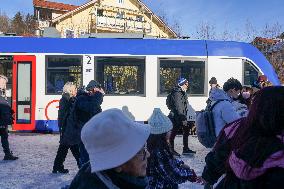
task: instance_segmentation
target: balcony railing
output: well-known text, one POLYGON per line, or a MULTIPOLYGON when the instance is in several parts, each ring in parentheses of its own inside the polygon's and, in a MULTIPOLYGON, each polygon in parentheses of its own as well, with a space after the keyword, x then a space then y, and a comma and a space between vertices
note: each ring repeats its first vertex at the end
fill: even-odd
POLYGON ((151 33, 151 24, 145 21, 140 21, 127 19, 123 18, 119 18, 104 16, 97 16, 96 20, 96 24, 93 26, 97 28, 97 29, 104 28, 119 30, 128 31, 140 31, 147 33, 151 33))
POLYGON ((39 20, 38 23, 39 28, 42 29, 50 26, 50 21, 44 20, 39 20))

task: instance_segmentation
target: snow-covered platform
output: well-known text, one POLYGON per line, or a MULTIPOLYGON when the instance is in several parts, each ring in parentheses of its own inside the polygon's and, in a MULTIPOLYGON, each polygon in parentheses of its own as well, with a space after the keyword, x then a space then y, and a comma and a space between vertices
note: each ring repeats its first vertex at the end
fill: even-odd
MULTIPOLYGON (((78 170, 75 160, 69 150, 64 166, 69 169, 69 174, 51 174, 54 159, 58 147, 59 135, 47 134, 30 134, 10 134, 9 139, 11 149, 16 156, 19 156, 19 160, 13 161, 2 161, 4 155, 2 149, 0 151, 0 189, 34 189, 38 188, 43 189, 59 189, 63 186, 69 184, 78 170)), ((198 141, 196 137, 190 136, 189 142, 190 144, 190 148, 197 151, 196 155, 192 157, 182 157, 183 160, 196 171, 197 175, 200 175, 203 169, 204 163, 204 156, 208 153, 208 149, 204 148, 198 141)), ((202 189, 204 186, 188 182, 180 185, 180 188, 195 189, 202 189)), ((182 137, 178 136, 176 138, 176 148, 178 152, 182 152, 182 137)))

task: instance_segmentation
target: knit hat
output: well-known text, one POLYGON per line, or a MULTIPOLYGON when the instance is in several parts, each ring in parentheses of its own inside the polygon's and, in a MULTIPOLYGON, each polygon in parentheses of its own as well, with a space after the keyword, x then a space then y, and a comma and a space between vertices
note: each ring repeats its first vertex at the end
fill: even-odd
POLYGON ((87 91, 90 91, 94 89, 95 88, 100 88, 101 87, 99 83, 97 81, 93 80, 91 80, 88 84, 86 88, 87 91))
POLYGON ((135 156, 144 146, 150 134, 150 126, 146 124, 137 123, 128 118, 121 110, 117 109, 110 109, 102 112, 96 115, 89 120, 84 126, 81 132, 81 138, 84 145, 89 155, 90 162, 91 166, 91 172, 101 171, 117 167, 125 163, 135 156))
POLYGON ((172 129, 173 127, 171 120, 165 115, 162 112, 160 108, 154 108, 153 112, 149 119, 148 120, 148 124, 151 125, 151 134, 161 134, 166 133, 172 129))
POLYGON ((178 79, 178 85, 181 86, 188 82, 188 80, 184 78, 183 79, 182 77, 178 79))

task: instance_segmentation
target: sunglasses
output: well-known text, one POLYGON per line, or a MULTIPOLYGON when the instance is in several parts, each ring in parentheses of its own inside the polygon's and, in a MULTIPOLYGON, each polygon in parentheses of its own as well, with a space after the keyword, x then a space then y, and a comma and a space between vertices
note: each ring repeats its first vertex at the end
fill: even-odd
POLYGON ((145 144, 142 149, 137 153, 138 156, 142 156, 143 158, 142 159, 143 161, 146 160, 147 152, 148 152, 147 147, 145 144))

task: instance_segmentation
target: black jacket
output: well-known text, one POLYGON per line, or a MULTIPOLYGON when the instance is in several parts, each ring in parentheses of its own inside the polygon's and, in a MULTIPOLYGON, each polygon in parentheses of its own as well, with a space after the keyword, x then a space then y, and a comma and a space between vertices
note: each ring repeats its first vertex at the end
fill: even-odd
MULTIPOLYGON (((108 189, 108 188, 98 177, 95 173, 91 173, 91 168, 90 163, 86 163, 79 171, 71 183, 71 184, 68 189, 108 189)), ((121 189, 142 189, 146 188, 147 184, 147 183, 145 178, 139 178, 127 176, 116 172, 112 170, 106 170, 108 171, 99 172, 106 175, 110 178, 110 179, 112 183, 116 186, 121 189)))
POLYGON ((170 113, 169 117, 174 119, 175 121, 179 122, 187 120, 187 116, 188 108, 187 109, 188 103, 188 98, 187 93, 182 90, 181 87, 177 86, 173 88, 171 92, 173 97, 173 106, 170 113))
POLYGON ((9 104, 8 103, 8 102, 4 97, 0 96, 0 127, 2 127, 3 128, 8 126, 9 125, 13 124, 13 113, 14 113, 9 104))
POLYGON ((99 92, 97 92, 93 94, 85 93, 81 94, 77 96, 76 109, 76 113, 78 116, 78 118, 82 126, 88 121, 95 115, 101 112, 102 112, 101 105, 103 101, 103 94, 99 92))
MULTIPOLYGON (((281 161, 284 162, 284 150, 282 151, 282 159, 275 159, 272 164, 268 165, 272 167, 268 168, 260 167, 261 170, 256 172, 259 174, 258 176, 252 175, 256 173, 254 172, 248 172, 245 178, 236 177, 235 173, 240 166, 233 166, 230 164, 228 169, 226 162, 228 162, 228 159, 233 157, 231 149, 231 138, 233 137, 234 133, 239 127, 241 124, 242 118, 232 123, 224 127, 224 128, 221 132, 215 145, 211 152, 205 157, 206 165, 203 171, 202 176, 208 183, 212 185, 216 183, 223 174, 227 174, 217 185, 216 189, 278 189, 283 188, 284 184, 284 163, 282 163, 282 167, 274 167, 273 163, 274 164, 281 164, 281 161)), ((246 161, 240 158, 238 159, 234 158, 233 161, 238 160, 236 161, 243 162, 246 166, 246 161)), ((253 146, 252 149, 247 152, 246 156, 250 156, 249 154, 253 153, 253 146)), ((266 158, 269 159, 271 155, 266 158)), ((283 145, 283 149, 284 149, 284 144, 283 145)), ((264 166, 267 167, 267 165, 264 166)))

